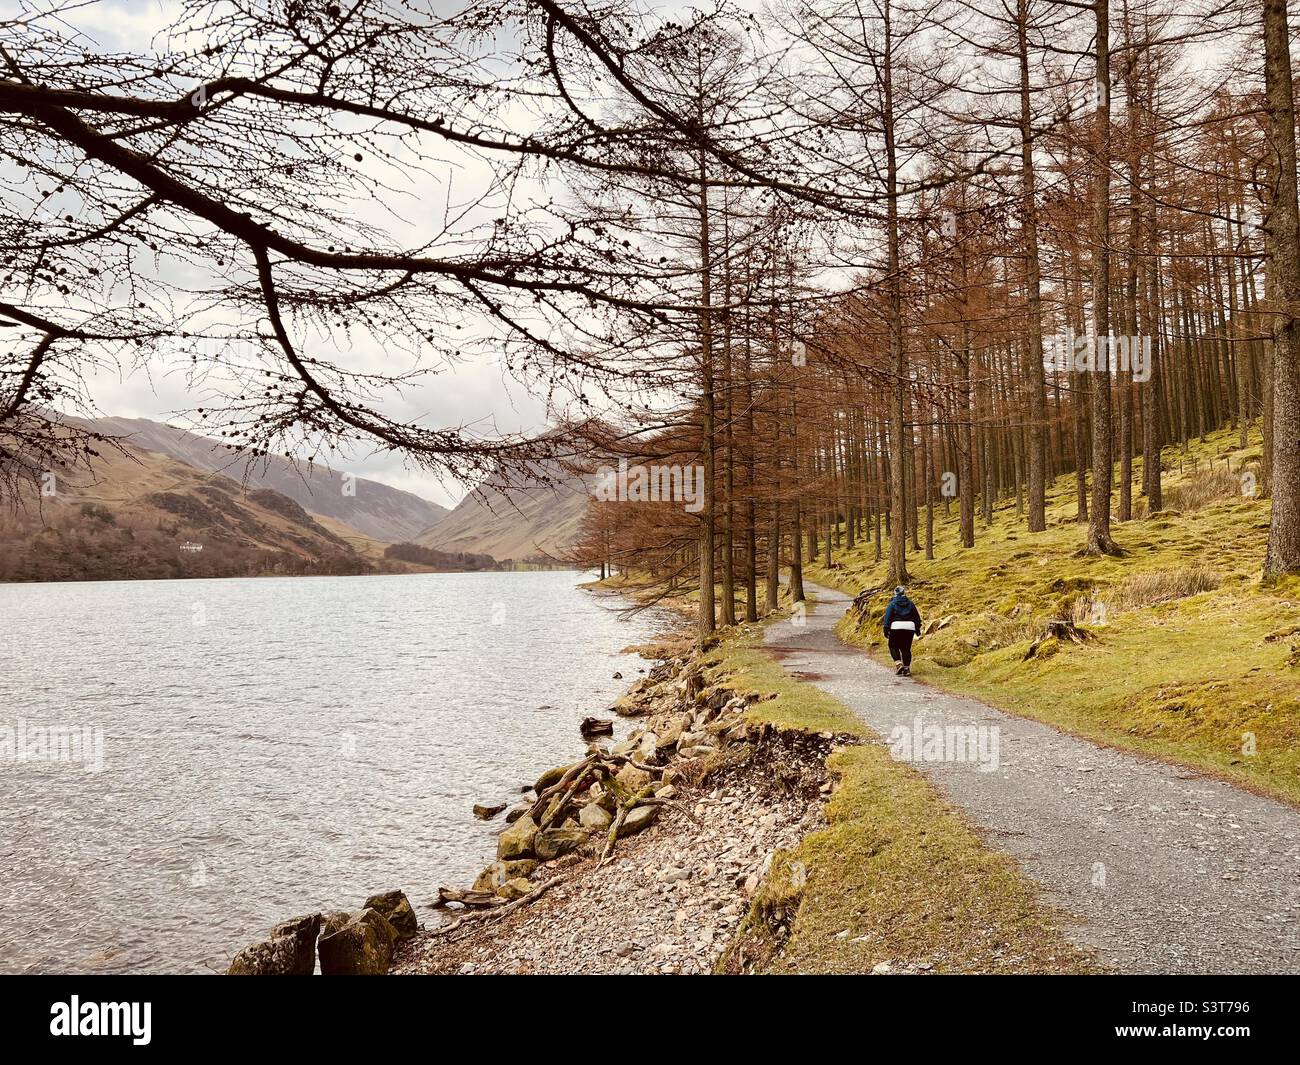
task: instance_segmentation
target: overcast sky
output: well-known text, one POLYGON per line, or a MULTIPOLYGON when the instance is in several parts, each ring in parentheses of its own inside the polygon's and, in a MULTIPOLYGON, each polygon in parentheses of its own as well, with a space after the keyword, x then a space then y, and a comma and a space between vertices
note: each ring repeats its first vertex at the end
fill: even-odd
MULTIPOLYGON (((381 405, 389 416, 433 426, 469 425, 483 432, 537 431, 545 426, 545 404, 528 390, 507 378, 497 357, 490 348, 440 372, 381 405)), ((179 354, 152 360, 146 370, 102 372, 89 379, 90 393, 101 415, 150 418, 185 425, 175 412, 202 405, 203 400, 187 392, 188 355, 179 354)), ((71 13, 69 21, 107 50, 142 53, 159 32, 172 24, 180 5, 173 0, 104 0, 71 13)), ((445 506, 455 506, 467 488, 457 483, 442 483, 422 471, 407 468, 400 455, 353 452, 342 465, 345 470, 416 493, 445 506)), ((431 166, 429 189, 421 189, 402 209, 414 224, 408 239, 415 245, 423 236, 421 220, 431 228, 440 220, 447 198, 461 203, 472 193, 474 174, 462 165, 453 170, 444 164, 431 166)), ((362 340, 352 347, 347 365, 359 369, 405 369, 407 360, 396 367, 375 344, 369 351, 362 340)), ((0 0, 0 12, 16 11, 14 0, 0 0)), ((382 219, 384 227, 401 239, 390 217, 382 219)))

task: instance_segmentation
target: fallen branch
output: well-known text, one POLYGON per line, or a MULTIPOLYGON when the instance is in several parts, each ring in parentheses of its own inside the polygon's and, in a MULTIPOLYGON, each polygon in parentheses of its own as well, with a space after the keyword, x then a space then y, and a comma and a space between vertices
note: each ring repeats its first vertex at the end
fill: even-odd
POLYGON ((544 790, 530 809, 529 816, 536 822, 547 808, 548 800, 570 784, 574 778, 590 767, 599 756, 595 755, 590 755, 569 768, 557 783, 544 790))
POLYGON ((634 808, 652 795, 653 790, 652 786, 647 785, 629 800, 621 804, 608 832, 606 845, 598 862, 597 868, 603 867, 612 855, 614 851, 619 832, 628 815, 634 808))
POLYGON ((494 908, 468 913, 456 920, 427 931, 429 936, 445 936, 464 925, 491 919, 494 920, 533 902, 563 878, 558 875, 540 885, 528 894, 516 900, 494 908))
POLYGON ((489 891, 456 889, 441 886, 438 890, 438 901, 433 904, 434 908, 441 908, 451 903, 457 903, 467 907, 480 908, 487 908, 496 907, 504 904, 505 900, 489 891))

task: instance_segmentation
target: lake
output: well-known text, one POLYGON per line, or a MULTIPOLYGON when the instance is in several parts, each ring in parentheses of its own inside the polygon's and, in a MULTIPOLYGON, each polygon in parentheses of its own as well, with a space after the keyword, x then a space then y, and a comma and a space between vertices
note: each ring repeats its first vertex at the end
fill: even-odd
POLYGON ((620 617, 611 599, 578 588, 586 574, 529 572, 0 585, 0 925, 0 972, 223 972, 234 952, 289 915, 358 907, 368 895, 396 887, 406 891, 424 920, 439 885, 466 887, 492 857, 500 824, 476 821, 472 804, 514 801, 541 770, 581 755, 580 719, 602 711, 649 663, 620 650, 668 628, 663 613, 620 617))

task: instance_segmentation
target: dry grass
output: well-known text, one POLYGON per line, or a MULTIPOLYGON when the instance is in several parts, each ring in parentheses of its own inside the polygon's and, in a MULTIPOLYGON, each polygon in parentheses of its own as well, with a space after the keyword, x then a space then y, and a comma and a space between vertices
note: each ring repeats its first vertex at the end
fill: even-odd
MULTIPOLYGON (((1230 471, 1225 464, 1212 466, 1190 475, 1180 482, 1173 484, 1163 492, 1163 509, 1181 514, 1195 512, 1222 500, 1239 499, 1248 494, 1243 491, 1243 471, 1237 470, 1230 471)), ((1144 508, 1138 516, 1144 516, 1144 508)), ((1257 472, 1251 475, 1257 477, 1257 472)))
POLYGON ((1112 615, 1175 601, 1218 589, 1223 582, 1221 576, 1207 565, 1193 564, 1177 568, 1136 573, 1124 579, 1116 586, 1094 594, 1082 596, 1073 601, 1067 618, 1076 624, 1104 624, 1112 615))

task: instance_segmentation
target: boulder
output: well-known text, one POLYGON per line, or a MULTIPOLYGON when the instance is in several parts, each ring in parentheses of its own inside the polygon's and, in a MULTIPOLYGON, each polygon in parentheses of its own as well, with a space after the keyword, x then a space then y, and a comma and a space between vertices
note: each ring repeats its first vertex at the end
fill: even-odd
POLYGON ((532 890, 532 884, 525 878, 519 877, 508 880, 496 890, 496 894, 501 897, 513 901, 526 895, 532 890))
POLYGON ((349 920, 335 930, 321 936, 318 945, 322 975, 381 975, 387 972, 392 960, 397 933, 390 923, 375 909, 368 908, 349 916, 349 920))
POLYGON ((657 817, 659 810, 658 806, 639 806, 630 811, 619 829, 617 834, 619 838, 636 834, 650 825, 657 817))
POLYGON ((638 751, 640 756, 640 760, 647 762, 651 762, 655 759, 658 748, 658 739, 656 735, 653 731, 646 731, 641 735, 638 747, 638 751))
POLYGON ((554 828, 550 828, 537 833, 534 842, 534 852, 539 860, 550 861, 574 850, 587 841, 588 833, 580 827, 567 825, 554 828))
POLYGON ((482 820, 490 820, 502 812, 507 809, 507 804, 491 805, 476 804, 472 807, 475 818, 482 820))
POLYGON ((610 711, 624 717, 640 716, 646 713, 646 706, 634 696, 626 695, 620 697, 609 707, 610 711))
POLYGON ((312 975, 315 967, 315 944, 321 921, 321 914, 312 914, 293 918, 274 927, 269 939, 250 945, 236 954, 228 970, 228 975, 312 975))
POLYGON ((473 891, 494 892, 510 879, 517 878, 527 878, 534 872, 539 863, 534 859, 522 859, 511 861, 496 861, 486 867, 473 884, 473 891))
POLYGON ((532 803, 528 802, 515 807, 508 811, 505 818, 506 824, 511 824, 515 822, 520 818, 531 811, 532 803))
POLYGON ((287 937, 279 937, 257 942, 239 951, 234 957, 227 971, 227 975, 296 975, 297 948, 293 940, 287 937))
POLYGON ((517 819, 499 838, 497 852, 498 858, 504 861, 533 857, 534 840, 537 834, 537 826, 531 817, 526 814, 517 819))
POLYGON ((616 774, 615 780, 621 789, 630 794, 635 794, 651 782, 651 775, 644 770, 638 768, 630 763, 625 763, 616 774))
POLYGON ((349 911, 333 911, 322 916, 319 938, 331 934, 344 926, 352 918, 353 913, 349 911))
POLYGON ((579 813, 579 823, 583 828, 593 831, 603 831, 608 828, 612 820, 610 813, 595 802, 583 806, 579 813))
POLYGON ((572 766, 566 765, 553 768, 542 774, 533 786, 534 791, 540 796, 545 789, 558 783, 572 766))
POLYGON ((691 723, 690 715, 679 712, 667 716, 666 720, 662 726, 656 730, 659 746, 664 747, 670 747, 676 745, 683 733, 691 723))
POLYGON ((678 742, 679 750, 695 747, 715 747, 719 744, 716 735, 707 731, 696 731, 683 734, 678 742))
POLYGON ((304 975, 313 975, 315 967, 315 946, 319 933, 322 919, 321 914, 315 913, 291 918, 273 927, 271 931, 272 938, 289 937, 295 942, 297 951, 295 974, 304 975))
POLYGON ((717 748, 713 746, 696 745, 688 747, 679 747, 679 752, 682 758, 687 759, 694 759, 717 753, 717 748))
POLYGON ((395 890, 372 896, 365 901, 364 907, 374 909, 383 916, 396 931, 398 942, 414 937, 418 931, 418 921, 410 902, 402 891, 395 890))

